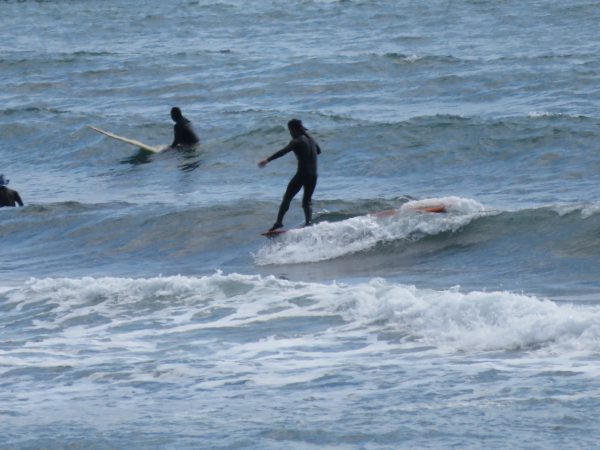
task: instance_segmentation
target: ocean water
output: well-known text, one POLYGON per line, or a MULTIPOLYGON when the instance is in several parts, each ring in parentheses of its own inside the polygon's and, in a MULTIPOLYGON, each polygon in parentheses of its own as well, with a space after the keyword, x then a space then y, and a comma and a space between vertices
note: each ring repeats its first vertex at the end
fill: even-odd
MULTIPOLYGON (((0 2, 0 170, 25 200, 25 207, 0 209, 0 448, 189 449, 589 449, 598 447, 597 411, 600 407, 600 74, 600 10, 596 1, 393 1, 389 0, 193 1, 8 1, 0 2), (315 225, 269 240, 259 235, 273 223, 283 191, 296 166, 292 154, 258 170, 257 163, 289 142, 286 122, 300 117, 323 149, 314 201, 315 225), (195 150, 149 154, 91 131, 90 124, 154 145, 165 146, 172 141, 171 106, 180 106, 203 140, 195 150), (445 204, 446 213, 421 212, 419 206, 445 204)), ((291 229, 304 221, 298 195, 284 219, 291 229)))

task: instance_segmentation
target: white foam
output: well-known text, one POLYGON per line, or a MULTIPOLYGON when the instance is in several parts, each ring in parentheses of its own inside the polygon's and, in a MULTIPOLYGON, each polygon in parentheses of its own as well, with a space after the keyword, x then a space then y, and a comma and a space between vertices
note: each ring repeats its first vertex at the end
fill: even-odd
POLYGON ((600 213, 600 203, 589 203, 585 204, 581 203, 577 203, 573 204, 565 204, 555 205, 553 208, 555 212, 561 216, 564 216, 575 212, 580 211, 582 219, 586 219, 600 213))
POLYGON ((595 204, 590 204, 583 207, 582 210, 581 215, 582 213, 582 218, 586 219, 600 213, 600 203, 593 203, 595 204))
MULTIPOLYGON (((23 417, 54 426, 56 419, 47 414, 46 404, 67 412, 65 420, 81 420, 81 411, 95 411, 88 418, 99 429, 112 429, 132 420, 145 420, 153 404, 168 405, 168 411, 187 411, 190 403, 202 405, 203 416, 231 410, 231 402, 248 396, 254 412, 255 398, 288 399, 291 406, 301 398, 311 402, 318 396, 317 407, 344 399, 352 399, 358 389, 378 396, 390 394, 390 382, 403 391, 421 389, 423 385, 440 386, 439 394, 452 399, 451 406, 506 389, 506 383, 477 382, 478 375, 489 367, 515 373, 508 383, 520 383, 516 388, 500 395, 502 403, 509 397, 528 400, 539 391, 539 372, 577 370, 577 387, 593 384, 598 377, 599 325, 600 311, 597 307, 566 305, 524 295, 502 292, 462 292, 458 289, 439 291, 421 289, 379 279, 350 285, 331 283, 297 283, 270 277, 216 274, 205 277, 171 277, 144 279, 102 278, 31 280, 27 285, 4 292, 2 331, 7 344, 0 349, 0 373, 23 417), (448 381, 467 378, 469 395, 449 395, 448 381), (102 314, 107 323, 72 323, 64 318, 102 314), (30 327, 22 314, 36 316, 40 327, 30 327), (226 313, 210 316, 211 311, 220 310, 226 313)), ((406 409, 409 414, 433 406, 428 400, 409 400, 406 409)), ((550 398, 574 401, 573 389, 558 389, 561 393, 550 398)), ((331 410, 343 410, 344 402, 331 410)), ((593 388, 586 395, 598 394, 593 388)))
POLYGON ((544 349, 551 353, 562 353, 580 350, 600 352, 600 308, 556 303, 549 300, 507 292, 477 292, 463 293, 456 289, 443 291, 421 290, 411 286, 391 285, 380 279, 370 282, 376 288, 376 301, 369 299, 358 302, 356 316, 376 320, 387 319, 389 327, 401 330, 427 344, 456 351, 513 350, 531 350, 544 349))
POLYGON ((259 265, 307 263, 333 259, 370 249, 381 243, 427 235, 433 235, 449 231, 456 231, 484 212, 485 208, 479 203, 473 200, 456 197, 441 197, 407 202, 398 209, 385 216, 370 215, 360 216, 337 222, 322 222, 312 227, 290 231, 269 242, 259 250, 255 256, 255 262, 259 265), (421 212, 417 208, 445 205, 447 213, 435 213, 421 212))
MULTIPOLYGON (((442 291, 423 289, 377 279, 354 285, 292 282, 271 277, 219 273, 206 277, 163 277, 148 279, 100 278, 31 280, 25 287, 5 293, 14 311, 30 310, 43 303, 43 308, 34 314, 35 323, 26 329, 20 324, 18 333, 32 333, 37 337, 25 344, 37 365, 76 365, 95 364, 104 359, 109 360, 122 353, 147 358, 157 350, 157 345, 184 337, 186 343, 203 348, 210 342, 211 353, 222 353, 223 358, 257 359, 262 354, 296 354, 306 352, 318 359, 321 352, 330 353, 338 348, 345 353, 363 354, 391 344, 375 339, 361 347, 343 348, 347 342, 366 339, 384 332, 392 332, 407 337, 401 346, 426 345, 445 351, 522 351, 564 355, 587 355, 600 353, 600 306, 567 304, 509 292, 462 292, 457 288, 442 291), (229 335, 241 329, 245 335, 253 330, 243 342, 225 343, 212 336, 213 331, 230 330, 229 335), (302 329, 305 320, 331 323, 322 327, 302 329), (263 325, 283 323, 290 324, 265 334, 263 325), (84 360, 78 356, 77 350, 98 353, 84 360)), ((18 365, 17 360, 25 357, 19 349, 0 351, 0 364, 18 365)), ((5 321, 4 327, 7 331, 12 325, 5 321)))
POLYGON ((296 384, 336 382, 351 370, 355 381, 370 383, 374 373, 381 373, 382 366, 395 366, 402 371, 409 365, 415 377, 437 376, 441 364, 447 369, 465 360, 475 365, 459 366, 466 373, 492 360, 493 367, 531 367, 535 370, 570 370, 574 366, 592 380, 599 376, 596 361, 600 348, 600 307, 557 303, 527 295, 504 292, 461 292, 458 288, 443 290, 422 289, 378 279, 355 284, 293 282, 269 277, 218 273, 204 277, 160 277, 148 279, 102 278, 30 280, 27 285, 4 292, 3 337, 12 344, 0 348, 0 376, 15 383, 34 398, 54 404, 83 398, 102 399, 127 396, 141 384, 152 384, 190 398, 238 385, 260 388, 290 386, 296 384), (23 318, 24 313, 36 318, 33 327, 23 318))

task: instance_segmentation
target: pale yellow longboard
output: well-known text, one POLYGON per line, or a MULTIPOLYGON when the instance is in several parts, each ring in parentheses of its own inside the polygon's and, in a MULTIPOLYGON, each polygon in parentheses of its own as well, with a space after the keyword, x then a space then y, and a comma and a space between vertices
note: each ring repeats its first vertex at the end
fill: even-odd
POLYGON ((151 146, 139 141, 127 138, 104 130, 93 126, 88 126, 93 130, 104 135, 116 140, 132 145, 144 150, 155 153, 161 152, 162 148, 151 146))

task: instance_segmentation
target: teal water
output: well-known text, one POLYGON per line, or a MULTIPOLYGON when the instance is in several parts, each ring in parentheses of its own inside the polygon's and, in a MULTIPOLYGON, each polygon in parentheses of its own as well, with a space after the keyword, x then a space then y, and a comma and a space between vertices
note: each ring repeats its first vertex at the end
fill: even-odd
MULTIPOLYGON (((25 200, 25 208, 0 210, 0 448, 451 448, 592 448, 599 439, 594 427, 598 382, 600 209, 598 179, 600 41, 596 31, 600 13, 595 2, 480 2, 302 1, 284 2, 190 1, 130 3, 114 0, 97 3, 61 1, 7 1, 0 4, 0 168, 25 200), (295 163, 291 154, 260 171, 255 164, 289 142, 285 125, 291 117, 300 117, 323 148, 314 203, 316 226, 268 241, 259 234, 271 225, 295 163), (149 155, 90 131, 90 124, 160 147, 173 140, 169 109, 177 104, 203 139, 197 150, 149 155), (415 213, 414 206, 443 202, 446 214, 415 213), (373 213, 393 209, 395 215, 377 218, 373 213)), ((285 218, 290 228, 303 221, 298 198, 285 218)))

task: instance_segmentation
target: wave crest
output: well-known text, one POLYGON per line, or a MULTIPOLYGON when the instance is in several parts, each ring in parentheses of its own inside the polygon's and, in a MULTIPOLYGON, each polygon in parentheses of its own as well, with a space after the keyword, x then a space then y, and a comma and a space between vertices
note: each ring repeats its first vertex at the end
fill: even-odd
POLYGON ((261 248, 255 256, 255 261, 259 265, 304 263, 329 260, 372 249, 378 244, 403 239, 417 238, 424 235, 433 235, 450 231, 456 231, 484 212, 484 206, 473 200, 456 197, 444 197, 407 202, 397 209, 369 215, 355 217, 337 222, 322 222, 312 227, 291 230, 261 248), (420 208, 443 204, 446 208, 446 213, 422 212, 420 208))

